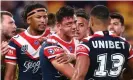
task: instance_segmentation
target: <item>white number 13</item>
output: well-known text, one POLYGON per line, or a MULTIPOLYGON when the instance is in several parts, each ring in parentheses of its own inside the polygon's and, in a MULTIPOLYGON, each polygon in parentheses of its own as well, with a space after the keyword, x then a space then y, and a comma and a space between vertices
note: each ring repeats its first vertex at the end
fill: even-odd
POLYGON ((97 56, 97 62, 101 62, 99 63, 99 67, 96 71, 95 69, 94 76, 99 77, 103 77, 107 76, 107 72, 108 74, 108 76, 115 77, 119 75, 122 69, 123 65, 123 64, 125 61, 124 55, 119 53, 112 54, 111 57, 111 61, 113 62, 112 65, 112 69, 108 70, 110 71, 106 70, 107 57, 107 53, 103 54, 101 54, 97 56))

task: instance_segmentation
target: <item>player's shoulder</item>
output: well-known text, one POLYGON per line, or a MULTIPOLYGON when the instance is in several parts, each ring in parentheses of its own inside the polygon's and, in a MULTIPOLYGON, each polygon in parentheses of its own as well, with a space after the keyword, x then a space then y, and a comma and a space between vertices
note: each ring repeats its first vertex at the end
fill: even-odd
POLYGON ((80 41, 80 43, 87 42, 92 38, 94 37, 92 36, 88 36, 84 38, 80 41))
POLYGON ((118 36, 114 36, 117 38, 121 41, 125 42, 125 43, 129 44, 129 42, 127 41, 125 37, 118 36))
POLYGON ((54 56, 63 52, 63 48, 62 50, 61 46, 59 46, 57 41, 54 39, 49 37, 44 43, 43 41, 42 48, 44 52, 44 56, 45 54, 50 60, 52 57, 56 57, 54 56))
POLYGON ((21 38, 22 35, 23 37, 24 32, 23 32, 21 33, 20 33, 12 37, 9 42, 13 42, 21 38))
POLYGON ((49 36, 47 40, 43 42, 42 46, 44 47, 49 46, 57 45, 59 43, 54 39, 51 37, 53 36, 49 36))
POLYGON ((24 35, 24 32, 22 32, 12 37, 14 39, 21 38, 19 37, 24 35))

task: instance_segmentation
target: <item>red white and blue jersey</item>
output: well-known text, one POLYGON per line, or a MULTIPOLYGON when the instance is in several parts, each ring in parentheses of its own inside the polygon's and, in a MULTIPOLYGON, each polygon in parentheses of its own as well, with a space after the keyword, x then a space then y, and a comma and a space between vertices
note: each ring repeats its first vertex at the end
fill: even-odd
POLYGON ((54 68, 54 67, 51 63, 51 61, 55 59, 56 56, 62 53, 64 53, 64 49, 67 53, 68 54, 74 54, 75 52, 75 48, 76 40, 74 39, 71 40, 71 42, 67 42, 61 39, 58 35, 54 34, 50 36, 48 40, 47 38, 47 41, 43 43, 42 48, 40 50, 40 60, 43 77, 43 80, 61 80, 59 79, 64 80, 65 80, 67 79, 63 77, 61 73, 60 75, 60 72, 54 68))
POLYGON ((114 35, 107 31, 97 31, 99 32, 95 32, 93 36, 90 36, 83 40, 83 42, 77 46, 76 51, 77 58, 79 56, 88 56, 90 59, 90 64, 88 72, 86 76, 85 80, 119 80, 119 77, 123 68, 127 66, 127 61, 133 57, 133 51, 130 44, 126 41, 119 37, 114 35))
POLYGON ((10 40, 9 45, 9 51, 6 55, 5 58, 5 62, 10 64, 14 65, 18 64, 19 68, 19 73, 18 80, 42 80, 42 74, 40 68, 39 53, 39 49, 40 51, 41 46, 38 40, 38 39, 42 37, 46 37, 50 34, 50 30, 51 29, 47 28, 44 33, 40 36, 33 36, 29 34, 27 30, 15 36, 10 40))

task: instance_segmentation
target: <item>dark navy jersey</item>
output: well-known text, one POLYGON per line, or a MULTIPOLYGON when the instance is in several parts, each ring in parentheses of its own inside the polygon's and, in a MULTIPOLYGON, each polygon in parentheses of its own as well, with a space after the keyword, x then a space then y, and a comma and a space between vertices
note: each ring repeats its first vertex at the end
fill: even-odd
POLYGON ((131 46, 126 41, 121 38, 114 35, 107 31, 99 31, 95 33, 94 34, 94 35, 89 37, 85 39, 84 39, 82 43, 78 45, 76 52, 77 53, 77 57, 82 55, 89 56, 90 60, 90 64, 88 72, 86 76, 85 80, 118 80, 122 70, 127 64, 128 59, 132 58, 133 56, 133 52, 131 46))
POLYGON ((55 34, 53 35, 43 43, 42 48, 40 50, 40 54, 39 52, 40 56, 40 60, 42 72, 43 80, 67 80, 67 78, 62 75, 64 74, 62 74, 53 66, 51 62, 55 59, 56 56, 62 53, 64 53, 64 50, 66 50, 68 54, 72 54, 75 53, 75 42, 74 38, 70 43, 68 42, 66 42, 59 38, 59 36, 58 36, 55 34))
POLYGON ((15 36, 10 40, 9 45, 9 51, 6 55, 5 58, 5 62, 10 64, 14 65, 18 64, 19 69, 18 80, 42 80, 42 75, 40 67, 39 54, 39 50, 41 47, 41 46, 38 40, 39 38, 48 36, 50 34, 50 30, 48 29, 46 29, 45 33, 41 36, 33 36, 28 33, 27 30, 23 32, 18 35, 15 36))

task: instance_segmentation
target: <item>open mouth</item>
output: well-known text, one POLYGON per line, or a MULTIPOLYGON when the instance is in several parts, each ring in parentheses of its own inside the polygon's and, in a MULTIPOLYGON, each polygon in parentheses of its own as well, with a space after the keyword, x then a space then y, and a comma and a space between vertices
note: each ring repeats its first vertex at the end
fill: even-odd
POLYGON ((12 34, 15 35, 16 34, 16 30, 12 31, 12 34))
POLYGON ((39 27, 40 29, 44 29, 46 26, 46 24, 40 24, 39 27))
POLYGON ((111 33, 115 33, 115 31, 114 30, 110 30, 111 33))
POLYGON ((80 33, 76 32, 75 35, 76 37, 80 35, 80 33))
POLYGON ((45 27, 47 25, 45 24, 41 24, 38 26, 42 26, 45 27))

